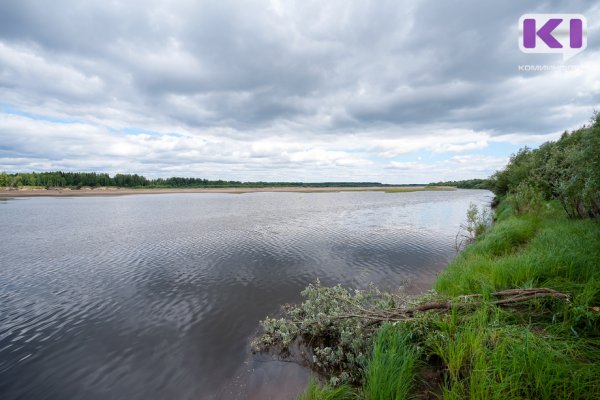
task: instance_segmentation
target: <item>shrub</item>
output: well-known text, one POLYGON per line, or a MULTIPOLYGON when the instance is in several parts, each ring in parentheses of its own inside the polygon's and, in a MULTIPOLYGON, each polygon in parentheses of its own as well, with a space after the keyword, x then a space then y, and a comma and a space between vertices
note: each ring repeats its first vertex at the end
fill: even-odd
POLYGON ((398 306, 401 299, 393 294, 380 291, 373 286, 367 291, 351 291, 340 286, 323 287, 318 280, 315 284, 310 284, 302 293, 306 300, 299 305, 288 305, 284 307, 284 315, 280 318, 267 318, 261 322, 264 333, 251 343, 255 351, 263 351, 270 350, 285 353, 289 346, 298 341, 311 345, 312 359, 306 360, 315 371, 330 377, 330 383, 334 385, 341 383, 359 383, 362 379, 362 371, 366 365, 375 327, 365 327, 364 322, 347 316, 356 307, 367 309, 379 309, 388 310, 398 306))
POLYGON ((527 181, 521 181, 515 189, 510 191, 507 197, 507 200, 513 209, 517 214, 534 213, 538 213, 541 209, 543 201, 543 197, 541 191, 537 190, 532 184, 527 181))
POLYGON ((461 224, 460 229, 456 237, 456 241, 455 246, 457 251, 476 241, 485 231, 491 221, 488 211, 484 208, 480 211, 476 204, 470 203, 467 213, 467 219, 465 223, 461 224))

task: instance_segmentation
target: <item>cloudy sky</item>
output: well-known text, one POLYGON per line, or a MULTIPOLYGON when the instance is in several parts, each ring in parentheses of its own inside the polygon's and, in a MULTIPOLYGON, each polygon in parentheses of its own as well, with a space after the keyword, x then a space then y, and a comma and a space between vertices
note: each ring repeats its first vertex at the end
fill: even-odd
POLYGON ((182 176, 244 180, 338 181, 378 181, 388 183, 416 183, 487 176, 504 165, 511 154, 524 145, 536 146, 588 121, 594 109, 600 109, 600 3, 589 1, 462 0, 454 1, 428 0, 317 1, 253 0, 240 1, 156 0, 133 1, 1 0, 0 5, 0 172, 64 170, 139 173, 149 177, 182 176), (518 48, 518 19, 523 13, 583 13, 589 22, 588 49, 564 63, 560 55, 524 54, 518 48), (518 70, 520 65, 567 65, 569 69, 542 72, 518 70))

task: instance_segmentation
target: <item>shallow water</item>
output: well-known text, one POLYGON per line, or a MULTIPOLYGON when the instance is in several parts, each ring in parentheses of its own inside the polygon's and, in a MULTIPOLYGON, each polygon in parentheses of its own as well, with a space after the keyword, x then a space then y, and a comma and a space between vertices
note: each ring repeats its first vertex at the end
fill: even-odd
POLYGON ((379 192, 206 194, 172 194, 107 197, 16 199, 0 203, 0 399, 158 399, 283 398, 303 385, 302 374, 295 369, 249 355, 249 341, 263 317, 276 313, 282 303, 300 301, 299 291, 319 277, 322 283, 362 288, 370 282, 393 290, 402 285, 413 291, 426 288, 454 254, 455 237, 470 202, 486 205, 492 199, 489 191, 458 191, 448 192, 383 193, 379 192))

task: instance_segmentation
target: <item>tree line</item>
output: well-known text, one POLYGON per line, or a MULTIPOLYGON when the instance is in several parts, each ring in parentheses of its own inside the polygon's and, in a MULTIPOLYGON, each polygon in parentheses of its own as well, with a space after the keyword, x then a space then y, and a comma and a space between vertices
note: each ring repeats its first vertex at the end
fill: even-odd
POLYGON ((451 181, 447 181, 431 183, 430 182, 429 186, 451 186, 463 189, 486 189, 490 190, 493 189, 493 183, 492 179, 468 179, 470 180, 451 181))
POLYGON ((373 186, 388 186, 377 182, 322 182, 314 183, 292 182, 247 182, 227 180, 212 180, 200 178, 178 177, 149 179, 137 174, 116 174, 112 177, 107 173, 83 172, 69 172, 57 171, 50 172, 13 173, 15 174, 0 173, 0 187, 10 187, 33 186, 51 188, 60 188, 103 187, 146 188, 211 188, 234 187, 279 187, 283 186, 290 187, 343 187, 356 186, 360 187, 373 186))

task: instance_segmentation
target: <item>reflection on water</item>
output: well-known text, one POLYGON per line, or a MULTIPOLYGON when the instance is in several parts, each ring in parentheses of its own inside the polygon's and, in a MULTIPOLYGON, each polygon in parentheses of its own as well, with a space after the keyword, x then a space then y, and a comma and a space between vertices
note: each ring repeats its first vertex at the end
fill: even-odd
POLYGON ((277 312, 281 303, 300 301, 299 291, 318 277, 323 283, 362 288, 370 282, 393 289, 408 281, 415 288, 427 287, 453 255, 454 238, 470 202, 489 203, 491 193, 484 191, 389 193, 376 192, 328 193, 170 194, 120 197, 42 198, 3 202, 0 211, 0 399, 98 399, 115 398, 142 399, 267 398, 269 376, 274 377, 291 391, 304 384, 294 367, 282 368, 275 362, 249 357, 249 340, 256 331, 260 319, 277 312))

